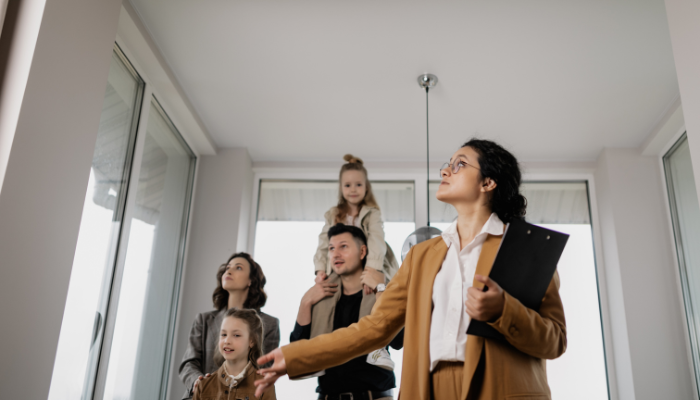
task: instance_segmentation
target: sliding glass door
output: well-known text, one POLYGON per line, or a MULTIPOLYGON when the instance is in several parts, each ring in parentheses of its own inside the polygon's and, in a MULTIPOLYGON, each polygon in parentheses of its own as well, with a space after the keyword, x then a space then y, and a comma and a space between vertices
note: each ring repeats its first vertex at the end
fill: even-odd
POLYGON ((49 399, 165 399, 172 341, 196 158, 165 112, 120 50, 115 46, 109 75, 78 240, 50 390, 49 399))
POLYGON ((120 288, 119 303, 113 333, 106 384, 103 398, 112 400, 141 398, 146 399, 158 399, 167 387, 170 347, 175 315, 173 306, 177 301, 189 202, 194 170, 194 156, 156 102, 152 101, 133 206, 130 217, 130 230, 120 288))
POLYGON ((663 158, 666 176, 678 263, 685 307, 688 330, 690 339, 695 376, 697 384, 700 388, 700 245, 700 211, 689 147, 687 138, 684 134, 679 140, 667 153, 663 158))
POLYGON ((144 83, 119 50, 115 49, 112 58, 93 160, 74 259, 49 396, 49 400, 70 399, 86 399, 91 397, 101 346, 110 289, 119 243, 133 152, 144 89, 144 83))

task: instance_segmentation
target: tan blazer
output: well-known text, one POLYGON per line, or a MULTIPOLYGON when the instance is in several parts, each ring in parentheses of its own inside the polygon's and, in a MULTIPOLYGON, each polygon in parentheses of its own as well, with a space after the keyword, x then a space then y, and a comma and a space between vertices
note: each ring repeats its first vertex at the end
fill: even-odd
MULTIPOLYGON (((398 262, 390 246, 386 245, 381 213, 379 209, 374 207, 363 206, 358 215, 360 222, 361 228, 366 236, 368 252, 366 266, 385 273, 388 280, 393 278, 399 267, 398 262)), ((315 271, 324 270, 328 276, 332 270, 328 256, 328 248, 329 244, 328 233, 329 229, 336 224, 335 221, 338 211, 337 207, 333 207, 324 214, 325 224, 319 236, 319 241, 314 258, 314 263, 315 271)))
MULTIPOLYGON (((371 314, 349 327, 309 340, 298 341, 282 348, 290 378, 344 363, 357 356, 387 345, 405 324, 402 379, 399 397, 405 400, 430 400, 430 352, 429 348, 433 283, 445 257, 448 249, 442 238, 438 237, 414 246, 407 256, 398 272, 388 285, 384 294, 377 302, 371 314)), ((563 354, 566 348, 566 331, 563 307, 558 293, 559 279, 556 273, 543 299, 539 312, 526 308, 517 300, 506 293, 502 317, 490 324, 507 338, 507 343, 469 335, 466 345, 462 392, 461 399, 491 400, 496 399, 551 399, 546 374, 545 359, 554 359, 563 354)), ((484 242, 476 270, 477 274, 488 275, 499 246, 502 236, 489 235, 484 242)), ((479 282, 474 281, 474 287, 484 287, 479 282)))

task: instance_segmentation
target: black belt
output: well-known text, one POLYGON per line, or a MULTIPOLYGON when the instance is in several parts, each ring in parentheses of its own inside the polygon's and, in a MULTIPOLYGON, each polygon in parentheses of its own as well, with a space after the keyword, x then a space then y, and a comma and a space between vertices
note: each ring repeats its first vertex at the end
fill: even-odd
POLYGON ((373 391, 355 392, 351 392, 335 394, 328 394, 320 393, 318 399, 321 400, 374 400, 386 397, 393 397, 393 391, 391 389, 383 391, 377 392, 373 391))

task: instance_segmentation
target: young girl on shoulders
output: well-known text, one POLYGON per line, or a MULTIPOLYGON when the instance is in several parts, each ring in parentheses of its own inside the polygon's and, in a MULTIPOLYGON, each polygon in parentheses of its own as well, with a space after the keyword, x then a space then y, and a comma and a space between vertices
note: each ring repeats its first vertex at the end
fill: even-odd
POLYGON ((330 262, 328 258, 328 230, 337 223, 355 226, 361 228, 367 237, 368 253, 366 267, 383 272, 387 281, 391 279, 398 269, 399 265, 391 249, 386 243, 384 237, 383 223, 380 210, 375 200, 366 170, 361 159, 348 154, 343 157, 346 162, 341 168, 339 178, 339 198, 338 205, 333 207, 325 213, 325 224, 319 236, 319 244, 314 258, 315 272, 317 276, 317 281, 324 280, 331 272, 330 262))
POLYGON ((276 400, 274 386, 267 388, 260 398, 254 396, 255 389, 254 382, 256 378, 258 367, 257 360, 261 355, 262 349, 261 345, 263 332, 262 321, 255 310, 232 308, 226 311, 221 327, 220 338, 218 346, 217 363, 224 362, 216 373, 205 378, 195 386, 193 400, 251 400, 255 399, 276 400))

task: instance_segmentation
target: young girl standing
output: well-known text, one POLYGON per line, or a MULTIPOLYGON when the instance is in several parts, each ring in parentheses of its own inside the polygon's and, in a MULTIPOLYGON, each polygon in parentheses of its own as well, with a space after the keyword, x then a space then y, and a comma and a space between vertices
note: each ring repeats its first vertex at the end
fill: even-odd
POLYGON ((368 253, 366 267, 383 272, 387 281, 391 279, 399 268, 398 263, 391 249, 386 243, 384 237, 383 223, 379 207, 374 198, 366 170, 361 159, 348 154, 343 157, 346 162, 341 168, 339 178, 339 203, 325 213, 325 224, 319 236, 319 244, 314 258, 315 272, 321 281, 330 275, 331 269, 328 257, 328 230, 337 223, 355 226, 361 228, 367 237, 368 253))
POLYGON ((219 364, 223 359, 223 363, 216 373, 205 378, 195 386, 193 400, 250 400, 255 399, 276 400, 276 394, 273 386, 267 389, 259 398, 254 396, 255 388, 254 383, 259 366, 256 361, 260 357, 262 350, 262 338, 263 332, 262 321, 255 310, 232 308, 226 311, 221 327, 220 338, 218 347, 219 353, 215 359, 219 364))

